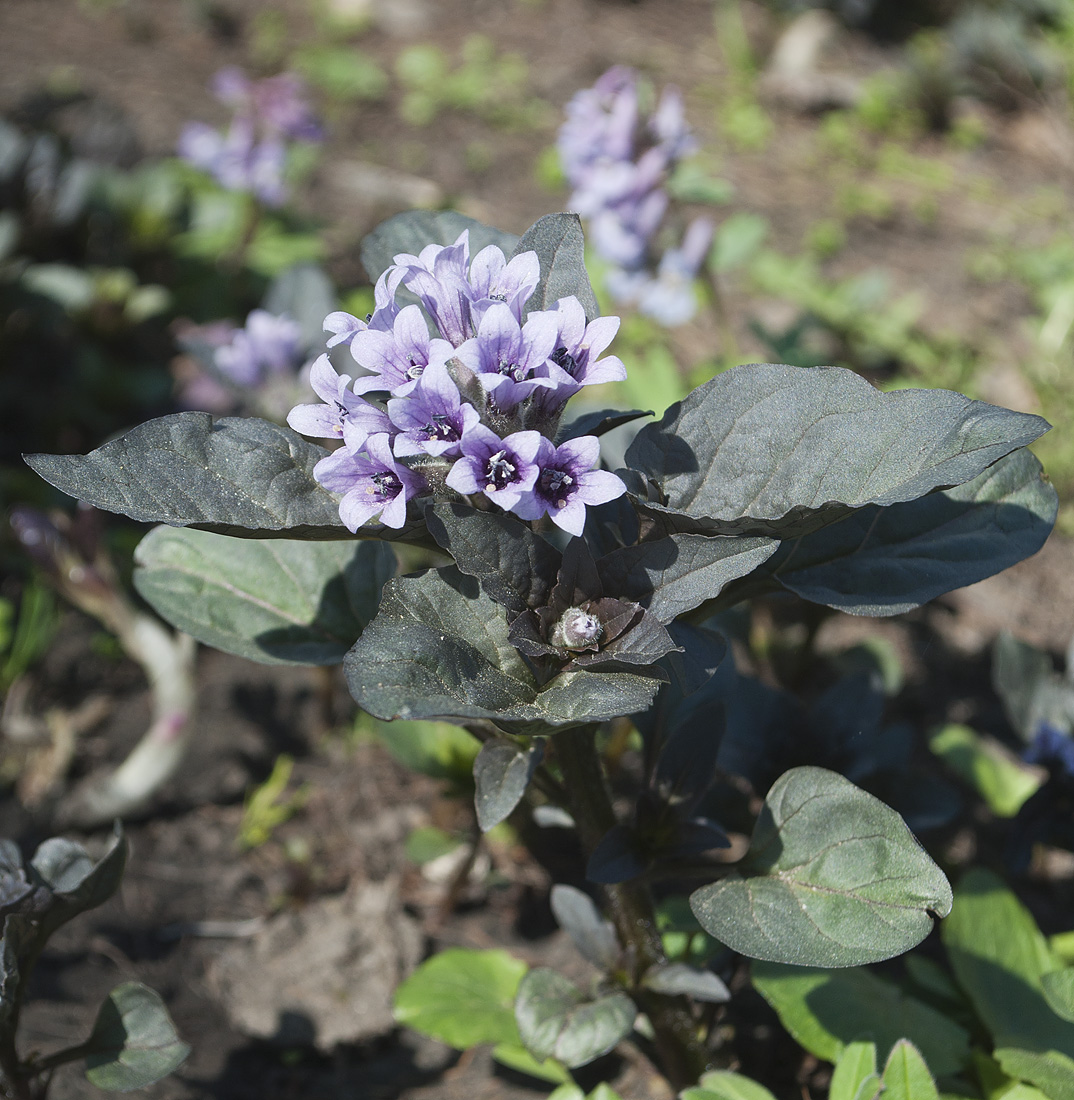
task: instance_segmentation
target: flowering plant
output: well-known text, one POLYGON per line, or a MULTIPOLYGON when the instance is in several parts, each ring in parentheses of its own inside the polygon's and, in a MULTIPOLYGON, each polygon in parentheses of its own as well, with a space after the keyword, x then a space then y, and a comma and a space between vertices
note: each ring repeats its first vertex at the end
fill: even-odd
POLYGON ((561 891, 557 916, 608 978, 590 997, 553 972, 533 970, 519 983, 512 1034, 526 1057, 576 1067, 612 1049, 644 1011, 666 1072, 678 1085, 693 1083, 710 1059, 693 1003, 729 995, 712 973, 668 959, 655 925, 650 880, 667 875, 697 882, 689 900, 700 926, 733 950, 758 959, 825 967, 855 966, 908 951, 952 905, 950 885, 895 811, 839 774, 819 767, 790 767, 771 784, 745 856, 733 863, 717 854, 728 842, 717 782, 728 773, 762 775, 750 762, 777 751, 755 691, 726 658, 722 613, 745 599, 777 591, 858 615, 893 615, 1004 568, 1040 548, 1056 517, 1056 495, 1026 446, 1048 429, 1046 421, 941 390, 878 391, 848 370, 749 363, 715 377, 638 432, 617 472, 600 468, 600 436, 646 413, 605 410, 564 418, 567 400, 585 386, 623 376, 622 364, 607 352, 616 321, 597 317, 576 216, 549 215, 517 239, 451 213, 392 218, 366 239, 362 261, 376 281, 375 310, 365 321, 338 311, 325 318, 331 347, 347 345, 361 375, 340 375, 326 355, 310 375, 320 402, 292 409, 289 429, 261 420, 183 413, 148 422, 85 456, 28 455, 35 471, 72 496, 159 526, 138 547, 136 586, 159 613, 200 640, 265 662, 342 663, 357 703, 378 718, 442 718, 461 724, 484 743, 475 763, 477 820, 487 830, 525 801, 557 803, 577 832, 612 923, 561 891), (603 722, 630 715, 644 738, 644 772, 633 813, 619 816, 611 805, 596 736, 603 722), (452 564, 394 578, 397 540, 448 555, 452 564), (328 452, 303 434, 338 441, 328 452))

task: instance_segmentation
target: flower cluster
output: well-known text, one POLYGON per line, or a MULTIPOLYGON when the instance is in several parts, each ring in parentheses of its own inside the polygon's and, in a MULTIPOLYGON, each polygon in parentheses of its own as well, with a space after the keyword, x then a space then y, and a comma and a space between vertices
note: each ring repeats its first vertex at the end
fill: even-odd
POLYGON ((402 527, 409 499, 436 490, 480 497, 528 521, 547 515, 563 530, 581 535, 588 506, 610 501, 627 491, 617 476, 597 469, 599 442, 590 435, 555 445, 553 439, 565 402, 586 385, 625 379, 625 368, 617 356, 601 356, 618 329, 618 317, 587 319, 576 297, 560 299, 554 309, 522 313, 541 276, 536 252, 526 252, 508 260, 497 246, 489 246, 470 259, 467 231, 452 246, 428 245, 419 255, 398 254, 375 287, 375 310, 365 322, 345 313, 333 313, 325 320, 329 347, 346 342, 356 363, 368 372, 355 378, 338 374, 325 354, 312 365, 309 381, 323 403, 299 405, 287 416, 290 427, 311 437, 342 440, 342 446, 317 464, 314 476, 331 491, 341 493, 340 516, 351 531, 376 516, 388 527, 402 527), (404 286, 422 303, 399 306, 395 293, 404 286))
POLYGON ((288 141, 319 141, 323 134, 305 99, 303 84, 298 77, 287 73, 252 82, 238 68, 227 68, 218 72, 213 82, 213 90, 218 99, 234 111, 233 119, 226 131, 219 131, 204 123, 190 121, 183 130, 177 147, 180 157, 209 174, 227 190, 251 192, 267 206, 279 206, 288 197, 283 179, 288 141))
POLYGON ((652 255, 654 239, 670 204, 665 184, 673 165, 696 148, 684 119, 681 95, 672 87, 665 88, 652 115, 643 121, 640 115, 637 74, 619 65, 603 75, 592 88, 578 92, 566 106, 566 120, 559 133, 558 144, 563 169, 573 189, 569 206, 589 221, 589 236, 598 252, 613 265, 606 284, 617 301, 631 304, 666 325, 676 325, 691 319, 697 306, 692 283, 705 259, 714 231, 708 219, 696 218, 687 229, 681 247, 669 249, 658 262, 652 255))

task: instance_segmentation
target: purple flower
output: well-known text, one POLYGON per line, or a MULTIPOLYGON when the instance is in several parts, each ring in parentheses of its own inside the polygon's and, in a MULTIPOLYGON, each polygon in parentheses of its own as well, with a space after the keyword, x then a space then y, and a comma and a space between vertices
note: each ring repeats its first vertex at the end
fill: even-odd
POLYGON ((550 359, 559 338, 558 315, 553 311, 537 311, 529 316, 522 326, 506 303, 492 303, 481 319, 476 337, 460 346, 456 352, 458 359, 475 374, 496 408, 509 414, 536 389, 547 389, 572 382, 570 377, 550 359))
POLYGON ((430 337, 426 321, 418 305, 409 305, 400 310, 389 330, 367 328, 354 334, 350 346, 351 353, 358 364, 375 373, 357 379, 354 384, 354 392, 388 391, 397 396, 404 396, 414 388, 425 369, 432 363, 445 363, 455 352, 449 341, 430 337))
POLYGON ((536 251, 525 252, 507 261, 501 249, 491 244, 476 255, 470 267, 469 281, 474 300, 473 311, 478 318, 496 301, 507 305, 517 320, 521 322, 524 305, 532 295, 540 280, 540 265, 536 251))
POLYGON ((232 330, 230 342, 216 349, 214 356, 215 365, 225 376, 241 386, 252 387, 259 385, 270 375, 294 371, 303 358, 300 344, 301 327, 287 316, 277 316, 259 308, 249 314, 244 328, 232 330))
POLYGON ((480 416, 473 406, 462 402, 458 389, 443 363, 435 362, 427 366, 408 396, 388 400, 388 415, 399 431, 394 440, 394 450, 397 457, 424 453, 452 457, 461 454, 460 443, 466 433, 479 424, 480 416))
POLYGON ((402 283, 418 296, 443 337, 456 348, 473 334, 471 307, 474 296, 468 277, 469 255, 468 231, 464 230, 451 246, 428 245, 417 257, 411 254, 399 254, 394 257, 395 264, 403 270, 402 283))
POLYGON ((397 461, 392 453, 388 434, 373 434, 364 441, 364 450, 356 452, 348 446, 342 447, 318 462, 314 468, 314 475, 317 481, 330 491, 343 494, 339 507, 340 519, 352 533, 379 513, 382 524, 395 529, 401 528, 405 522, 407 502, 427 489, 427 484, 422 476, 397 461))
POLYGON ((1041 765, 1074 778, 1074 739, 1057 726, 1042 720, 1036 729, 1033 740, 1022 756, 1023 760, 1031 764, 1041 765))
POLYGON ((391 332, 400 309, 394 300, 395 292, 404 272, 394 267, 389 267, 378 279, 374 289, 375 310, 363 321, 344 311, 338 311, 328 315, 324 322, 323 329, 334 334, 327 340, 327 346, 331 348, 343 342, 351 343, 357 334, 368 329, 391 332))
POLYGON ((359 437, 350 436, 357 446, 361 445, 369 434, 391 432, 393 428, 387 414, 354 394, 350 388, 350 376, 337 374, 326 355, 322 355, 311 366, 309 379, 311 386, 324 403, 299 405, 291 409, 287 417, 288 425, 302 434, 316 438, 345 439, 347 425, 352 423, 359 437))
POLYGON ((635 72, 623 66, 616 66, 602 75, 591 88, 577 92, 566 106, 566 120, 559 133, 557 143, 565 173, 570 183, 575 184, 584 170, 592 164, 601 160, 624 161, 632 158, 634 150, 634 136, 638 118, 637 82, 635 72))
POLYGON ((462 454, 453 465, 446 478, 446 484, 457 492, 466 495, 482 493, 501 508, 511 510, 533 489, 539 470, 534 461, 543 439, 537 431, 523 431, 510 434, 502 439, 484 425, 478 424, 469 429, 462 438, 461 447, 462 454))
POLYGON ((537 519, 547 512, 555 524, 572 535, 580 536, 584 529, 587 505, 598 505, 615 499, 627 491, 621 479, 609 472, 593 469, 599 458, 599 440, 591 435, 569 440, 557 448, 549 439, 541 437, 535 461, 540 471, 532 489, 511 509, 522 518, 529 520, 537 519))

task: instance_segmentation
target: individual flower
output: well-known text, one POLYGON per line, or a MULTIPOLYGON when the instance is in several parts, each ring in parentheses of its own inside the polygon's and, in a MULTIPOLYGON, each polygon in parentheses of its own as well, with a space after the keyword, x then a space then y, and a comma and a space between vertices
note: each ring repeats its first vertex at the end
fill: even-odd
POLYGON ((505 303, 517 320, 521 322, 525 304, 533 294, 540 280, 540 265, 536 251, 522 253, 508 261, 499 247, 491 244, 477 254, 470 266, 469 281, 473 297, 472 312, 479 318, 488 307, 496 302, 505 303))
POLYGON ((539 473, 535 460, 543 438, 537 431, 523 431, 510 434, 502 439, 486 426, 479 423, 468 430, 461 440, 461 453, 446 477, 447 486, 464 495, 481 493, 504 510, 513 510, 526 493, 532 490, 539 473))
POLYGON ((433 320, 442 337, 457 347, 473 334, 471 311, 474 295, 468 276, 469 258, 468 231, 464 230, 451 246, 428 245, 417 257, 411 254, 399 254, 394 257, 395 264, 402 270, 402 283, 420 298, 422 304, 433 320))
POLYGON ((501 412, 510 413, 537 389, 549 389, 572 380, 550 358, 559 340, 558 317, 554 311, 536 311, 521 325, 506 303, 493 303, 481 319, 476 336, 459 347, 455 356, 474 374, 496 408, 501 412))
POLYGON ((580 536, 584 530, 587 506, 599 505, 617 498, 627 491, 625 484, 614 474, 594 468, 599 458, 599 440, 591 435, 569 440, 557 447, 542 435, 535 460, 540 472, 531 490, 511 510, 523 519, 534 520, 547 513, 555 524, 572 535, 580 536))
POLYGON ((325 318, 323 329, 333 334, 327 341, 327 346, 331 348, 341 343, 352 343, 356 334, 369 330, 391 332, 400 309, 395 300, 395 293, 404 272, 394 267, 389 267, 378 279, 374 289, 375 310, 363 321, 344 311, 333 312, 325 318))
POLYGON ((287 424, 296 431, 314 438, 343 439, 345 426, 350 422, 366 435, 391 432, 392 426, 387 414, 354 394, 350 387, 350 376, 337 374, 327 355, 322 355, 311 366, 309 380, 313 389, 322 400, 322 404, 303 404, 294 407, 287 416, 287 424))
POLYGON ((465 434, 479 424, 479 415, 472 405, 462 402, 458 389, 443 363, 435 362, 427 366, 408 396, 394 398, 387 403, 387 414, 398 431, 392 444, 397 457, 426 453, 436 456, 456 457, 461 453, 461 442, 465 434))
POLYGON ((407 502, 428 488, 421 474, 396 461, 388 434, 378 433, 363 440, 363 449, 356 451, 346 445, 319 461, 313 469, 317 481, 330 491, 343 494, 339 507, 340 519, 352 533, 378 514, 384 526, 399 530, 405 523, 407 502))
POLYGON ((395 396, 404 396, 414 388, 425 369, 433 362, 446 362, 455 350, 448 341, 430 336, 425 318, 417 305, 409 305, 400 310, 389 330, 367 328, 353 335, 350 346, 352 357, 362 366, 374 373, 355 379, 354 392, 389 391, 395 396))

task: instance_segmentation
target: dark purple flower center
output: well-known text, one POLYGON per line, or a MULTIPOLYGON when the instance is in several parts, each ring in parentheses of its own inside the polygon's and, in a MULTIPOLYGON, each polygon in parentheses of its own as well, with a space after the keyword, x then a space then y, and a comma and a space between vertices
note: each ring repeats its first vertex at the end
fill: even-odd
POLYGON ((430 422, 425 425, 422 430, 428 439, 447 442, 456 442, 460 437, 460 432, 449 416, 443 413, 437 413, 432 416, 430 422))
POLYGON ((395 498, 403 488, 401 482, 395 474, 389 471, 378 471, 369 476, 374 486, 372 493, 378 501, 384 501, 395 498))
POLYGON ((577 488, 577 481, 570 473, 561 469, 552 468, 543 470, 540 476, 540 488, 543 494, 554 501, 555 505, 560 508, 565 506, 569 497, 577 488))
POLYGON ((563 345, 555 349, 550 357, 554 363, 555 363, 576 379, 579 365, 576 359, 567 350, 563 345))
POLYGON ((517 466, 509 459, 507 449, 502 449, 488 458, 485 469, 486 487, 487 491, 502 489, 515 480, 517 475, 517 466))

